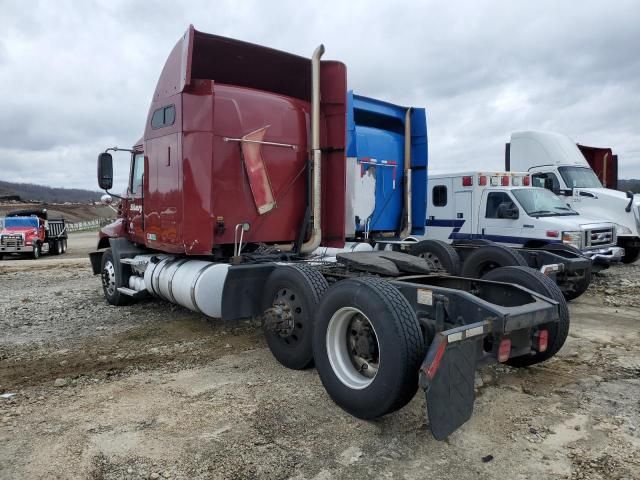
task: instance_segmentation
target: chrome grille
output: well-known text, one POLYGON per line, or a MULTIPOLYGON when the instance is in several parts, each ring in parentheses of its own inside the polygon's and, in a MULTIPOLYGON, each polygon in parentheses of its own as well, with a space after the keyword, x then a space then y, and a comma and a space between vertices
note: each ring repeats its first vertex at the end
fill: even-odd
POLYGON ((604 229, 595 229, 586 231, 586 243, 587 247, 597 247, 602 246, 609 245, 613 244, 614 238, 614 234, 613 229, 609 228, 604 229))
POLYGON ((0 239, 1 246, 6 247, 21 247, 24 243, 22 235, 3 235, 0 239))

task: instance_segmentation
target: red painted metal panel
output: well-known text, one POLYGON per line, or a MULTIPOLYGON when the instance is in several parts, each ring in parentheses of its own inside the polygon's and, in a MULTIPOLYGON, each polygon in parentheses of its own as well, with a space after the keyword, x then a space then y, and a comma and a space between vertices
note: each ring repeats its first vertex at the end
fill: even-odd
POLYGON ((344 246, 345 230, 346 162, 345 156, 346 140, 346 93, 347 89, 346 80, 346 66, 339 62, 327 61, 321 63, 321 146, 323 150, 322 166, 323 170, 322 177, 322 228, 323 232, 322 245, 332 247, 340 248, 344 246))
POLYGON ((618 156, 614 155, 611 148, 591 147, 578 144, 578 147, 595 173, 606 188, 617 189, 618 183, 618 156))

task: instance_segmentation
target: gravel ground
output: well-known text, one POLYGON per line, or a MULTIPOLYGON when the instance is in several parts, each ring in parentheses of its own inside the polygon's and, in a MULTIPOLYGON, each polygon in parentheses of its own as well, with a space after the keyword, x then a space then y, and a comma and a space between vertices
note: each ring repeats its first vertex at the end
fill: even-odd
POLYGON ((640 264, 615 267, 597 276, 588 292, 571 304, 572 326, 567 344, 555 358, 540 366, 519 370, 500 365, 483 369, 477 379, 477 397, 473 419, 443 442, 436 442, 429 433, 424 415, 425 401, 421 392, 405 409, 375 422, 360 421, 343 412, 327 397, 315 371, 290 371, 277 364, 267 349, 257 325, 248 321, 226 325, 162 302, 147 301, 119 309, 105 304, 98 279, 92 276, 84 255, 95 243, 95 233, 71 236, 69 257, 0 261, 0 393, 16 395, 0 399, 0 478, 66 478, 117 479, 164 478, 289 478, 294 479, 395 478, 489 479, 493 478, 640 479, 640 264))

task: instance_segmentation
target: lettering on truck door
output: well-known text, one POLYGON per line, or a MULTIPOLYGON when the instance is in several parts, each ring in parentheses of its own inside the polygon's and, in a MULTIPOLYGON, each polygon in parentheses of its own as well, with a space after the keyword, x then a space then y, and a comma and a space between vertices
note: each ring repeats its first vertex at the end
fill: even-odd
POLYGON ((144 243, 144 214, 143 210, 144 198, 144 167, 145 165, 143 153, 138 153, 133 156, 132 160, 129 191, 129 230, 132 234, 133 238, 140 243, 144 243))
POLYGON ((522 246, 522 230, 521 225, 522 221, 518 218, 506 218, 504 215, 504 209, 518 209, 517 204, 507 191, 498 191, 484 190, 480 210, 480 220, 478 226, 480 237, 500 243, 516 246, 522 246))

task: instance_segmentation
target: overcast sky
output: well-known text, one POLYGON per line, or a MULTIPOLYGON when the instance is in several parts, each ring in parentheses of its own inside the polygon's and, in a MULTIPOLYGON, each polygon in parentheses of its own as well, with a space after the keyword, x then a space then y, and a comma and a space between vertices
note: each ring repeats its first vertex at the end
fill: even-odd
MULTIPOLYGON (((502 167, 504 144, 513 130, 534 129, 558 131, 585 145, 613 147, 620 157, 620 178, 640 177, 640 2, 634 1, 499 1, 419 2, 327 1, 317 2, 189 0, 180 8, 177 1, 0 1, 0 179, 67 187, 96 188, 95 158, 106 146, 129 146, 140 137, 155 84, 169 51, 192 22, 197 30, 254 42, 309 57, 319 42, 326 45, 325 59, 337 59, 347 64, 349 87, 358 93, 409 106, 426 106, 429 124, 430 164, 431 172, 502 167)), ((120 180, 128 171, 124 155, 114 164, 120 180)))

